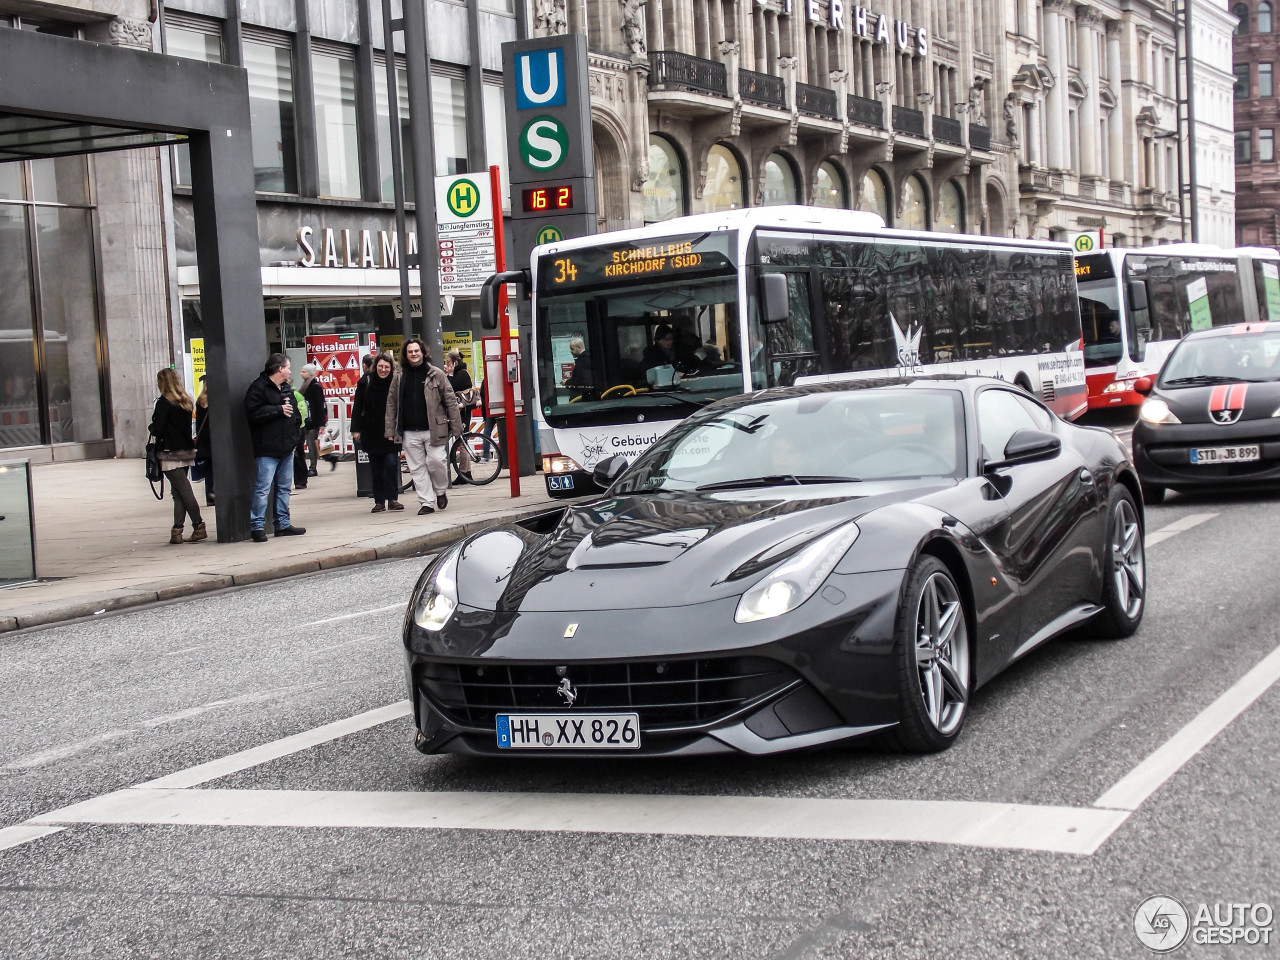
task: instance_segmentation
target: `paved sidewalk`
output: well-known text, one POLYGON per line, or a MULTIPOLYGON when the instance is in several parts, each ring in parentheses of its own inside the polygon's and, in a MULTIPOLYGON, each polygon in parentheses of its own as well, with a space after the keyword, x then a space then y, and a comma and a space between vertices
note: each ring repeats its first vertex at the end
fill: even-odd
MULTIPOLYGON (((266 543, 218 544, 213 507, 203 509, 211 538, 199 544, 169 545, 173 506, 166 484, 165 501, 155 501, 145 480, 140 459, 45 464, 33 466, 38 583, 0 590, 0 632, 64 621, 116 609, 377 559, 410 556, 431 551, 484 526, 550 508, 542 476, 521 478, 522 497, 512 500, 506 473, 486 487, 462 486, 450 490, 448 509, 419 518, 415 493, 403 494, 406 510, 370 515, 371 499, 355 497, 354 462, 340 463, 333 472, 324 462, 306 490, 294 491, 291 502, 292 522, 307 529, 305 537, 272 538, 266 543)), ((203 503, 203 484, 193 485, 199 500, 203 503)))

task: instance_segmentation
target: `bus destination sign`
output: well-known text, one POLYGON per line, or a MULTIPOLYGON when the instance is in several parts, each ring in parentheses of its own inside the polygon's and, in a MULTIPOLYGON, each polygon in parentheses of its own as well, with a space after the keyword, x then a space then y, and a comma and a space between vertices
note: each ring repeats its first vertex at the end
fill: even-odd
POLYGON ((729 254, 731 238, 727 232, 646 243, 617 243, 545 256, 539 260, 543 290, 587 286, 623 279, 668 278, 693 273, 717 272, 732 269, 733 261, 729 254))
POLYGON ((1078 282, 1095 280, 1112 279, 1115 275, 1110 258, 1104 254, 1075 256, 1075 271, 1078 282))

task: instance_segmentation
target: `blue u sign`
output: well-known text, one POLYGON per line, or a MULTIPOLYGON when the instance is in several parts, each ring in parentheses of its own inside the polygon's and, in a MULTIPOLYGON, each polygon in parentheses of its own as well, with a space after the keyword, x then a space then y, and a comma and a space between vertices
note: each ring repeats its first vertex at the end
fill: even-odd
POLYGON ((566 105, 566 88, 563 51, 560 47, 523 53, 515 57, 516 106, 518 110, 552 107, 566 105))

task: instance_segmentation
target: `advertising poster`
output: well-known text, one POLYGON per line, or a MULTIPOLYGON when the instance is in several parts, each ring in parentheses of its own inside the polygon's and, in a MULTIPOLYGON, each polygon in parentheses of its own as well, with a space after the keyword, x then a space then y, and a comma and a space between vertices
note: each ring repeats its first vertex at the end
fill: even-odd
POLYGON ((1202 277, 1187 285, 1187 296, 1189 305, 1191 324, 1193 330, 1209 329, 1212 325, 1207 284, 1207 280, 1202 277))
POLYGON ((1274 264, 1265 263, 1261 265, 1264 281, 1266 304, 1266 319, 1272 321, 1280 321, 1280 267, 1274 264))
POLYGON ((200 387, 199 382, 201 377, 205 375, 206 369, 204 342, 202 338, 192 338, 190 342, 193 390, 198 394, 200 387))
POLYGON ((405 338, 402 334, 396 334, 392 335, 384 334, 379 336, 377 342, 379 352, 383 351, 390 352, 398 363, 405 338))
MULTIPOLYGON (((336 335, 315 335, 306 337, 306 358, 308 363, 316 363, 319 367, 317 378, 321 384, 327 403, 340 402, 339 412, 343 420, 349 420, 356 386, 362 372, 359 337, 357 333, 336 335)), ((340 440, 342 444, 341 453, 354 453, 354 447, 343 430, 340 440)), ((300 387, 300 377, 294 385, 300 387)))

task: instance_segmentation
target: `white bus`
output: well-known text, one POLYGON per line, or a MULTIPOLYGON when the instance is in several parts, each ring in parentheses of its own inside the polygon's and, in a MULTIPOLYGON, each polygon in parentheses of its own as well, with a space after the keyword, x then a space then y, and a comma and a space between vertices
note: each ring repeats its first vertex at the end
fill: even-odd
MULTIPOLYGON (((797 206, 755 208, 676 219, 638 229, 567 240, 534 249, 530 269, 536 380, 534 406, 547 488, 552 496, 576 496, 597 490, 589 477, 596 463, 617 453, 633 458, 689 412, 721 398, 767 387, 857 377, 943 373, 985 374, 1018 383, 1065 417, 1077 417, 1086 407, 1083 354, 1072 255, 1066 244, 891 230, 875 214, 797 206)), ((494 317, 492 281, 486 288, 486 324, 494 317)))
POLYGON ((1116 248, 1076 257, 1076 264, 1090 409, 1140 405, 1144 398, 1132 389, 1138 377, 1157 372, 1174 345, 1191 330, 1261 320, 1280 320, 1280 253, 1268 248, 1224 249, 1206 245, 1175 244, 1144 248, 1116 248))

